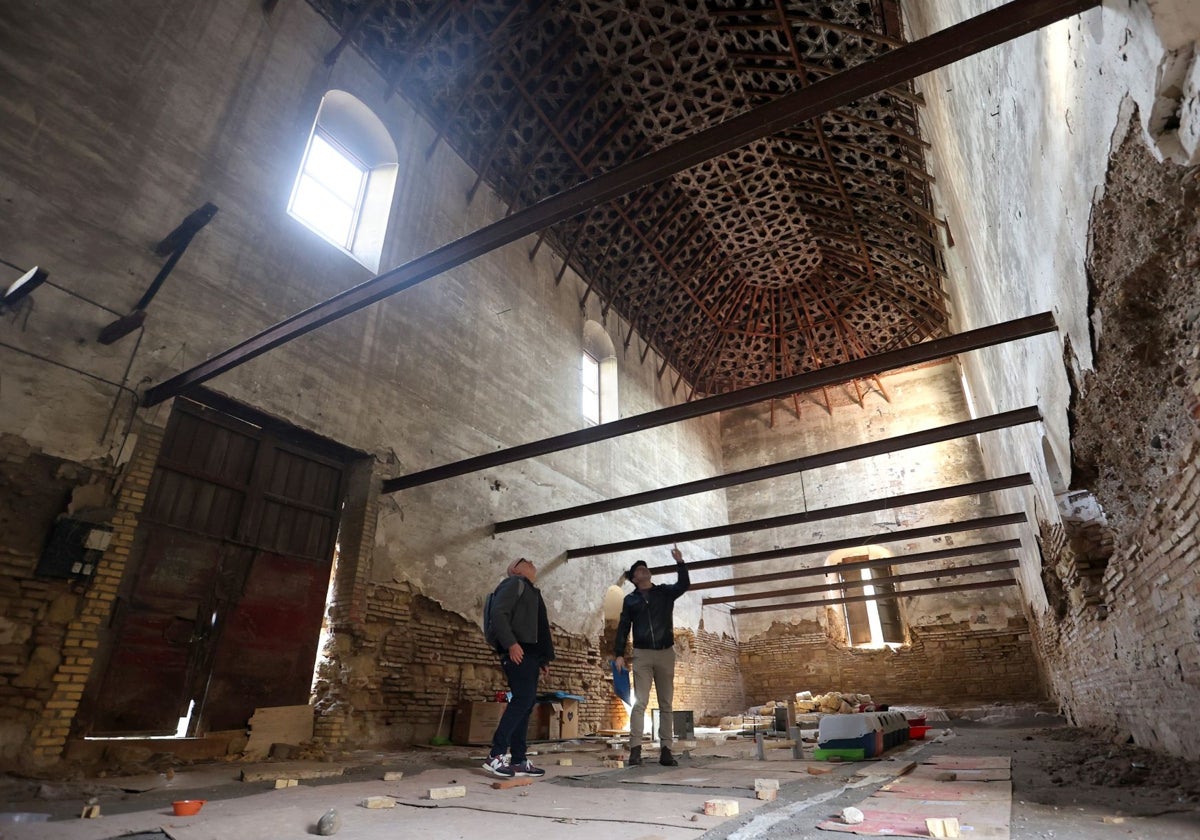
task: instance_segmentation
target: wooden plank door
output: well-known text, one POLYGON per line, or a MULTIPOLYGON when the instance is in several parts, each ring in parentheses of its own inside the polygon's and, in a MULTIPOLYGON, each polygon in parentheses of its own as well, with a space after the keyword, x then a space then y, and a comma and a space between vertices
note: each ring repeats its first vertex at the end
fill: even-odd
POLYGON ((99 676, 90 682, 76 730, 93 736, 175 734, 179 721, 196 702, 190 733, 243 727, 256 706, 297 704, 307 701, 332 562, 344 487, 344 461, 280 439, 262 427, 180 400, 169 424, 116 608, 101 644, 99 676))

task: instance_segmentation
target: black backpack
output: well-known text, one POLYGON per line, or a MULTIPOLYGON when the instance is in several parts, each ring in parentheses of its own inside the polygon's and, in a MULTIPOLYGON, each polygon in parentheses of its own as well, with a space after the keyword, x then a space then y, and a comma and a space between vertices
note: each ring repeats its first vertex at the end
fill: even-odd
MULTIPOLYGON (((496 635, 492 619, 492 605, 495 598, 501 588, 509 584, 515 578, 506 578, 497 585, 496 589, 487 596, 485 600, 483 615, 483 627, 485 640, 491 649, 503 654, 504 649, 496 635)), ((524 577, 516 576, 518 590, 517 595, 518 599, 523 595, 525 582, 524 577)))

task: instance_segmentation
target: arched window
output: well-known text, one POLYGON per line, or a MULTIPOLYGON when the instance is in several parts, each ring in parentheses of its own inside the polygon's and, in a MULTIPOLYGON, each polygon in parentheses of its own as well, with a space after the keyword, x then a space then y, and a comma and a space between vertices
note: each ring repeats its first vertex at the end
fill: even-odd
POLYGON ((398 162, 396 147, 385 126, 365 104, 346 92, 335 90, 326 94, 318 111, 288 206, 290 215, 373 271, 378 271, 397 176, 398 162))
MULTIPOLYGON (((847 637, 853 646, 880 647, 887 645, 900 645, 904 643, 904 631, 898 600, 894 597, 896 590, 893 584, 879 581, 892 577, 892 572, 889 566, 876 566, 869 568, 852 568, 836 571, 840 595, 844 597, 858 597, 867 596, 870 600, 855 600, 842 605, 847 637), (874 596, 885 596, 876 600, 874 596)), ((869 549, 860 549, 855 553, 838 557, 829 561, 837 565, 850 564, 890 556, 884 549, 873 547, 869 549)))
POLYGON ((589 426, 618 419, 617 384, 617 364, 614 345, 608 334, 598 322, 588 320, 584 325, 583 336, 583 350, 581 356, 581 412, 589 426))

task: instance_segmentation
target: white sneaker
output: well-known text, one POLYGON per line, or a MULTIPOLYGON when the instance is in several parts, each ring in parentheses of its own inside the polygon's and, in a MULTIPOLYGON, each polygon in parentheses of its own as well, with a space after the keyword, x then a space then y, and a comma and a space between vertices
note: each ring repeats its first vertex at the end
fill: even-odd
POLYGON ((494 775, 504 778, 511 778, 516 775, 515 771, 509 764, 505 756, 491 756, 482 766, 485 770, 494 775))

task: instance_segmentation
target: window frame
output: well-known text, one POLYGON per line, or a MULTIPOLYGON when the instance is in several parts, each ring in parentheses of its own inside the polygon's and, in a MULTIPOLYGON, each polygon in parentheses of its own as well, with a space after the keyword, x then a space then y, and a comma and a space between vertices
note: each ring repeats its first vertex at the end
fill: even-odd
MULTIPOLYGON (((360 223, 371 169, 367 164, 347 149, 327 130, 317 123, 310 135, 288 204, 288 213, 312 231, 350 255, 354 257, 353 246, 360 223), (359 178, 354 203, 351 209, 350 222, 343 241, 339 242, 330 236, 328 231, 321 229, 295 211, 296 200, 300 193, 302 184, 306 176, 331 193, 335 191, 309 172, 309 163, 314 143, 318 138, 327 145, 345 161, 359 171, 359 178)), ((340 199, 335 193, 333 197, 340 199)))
POLYGON ((602 392, 601 361, 596 359, 594 355, 585 349, 581 351, 581 360, 580 403, 581 413, 586 423, 590 426, 600 425, 603 421, 602 409, 603 403, 602 392), (594 389, 588 386, 588 370, 592 372, 592 379, 595 383, 594 389), (589 407, 594 411, 589 413, 589 407))

